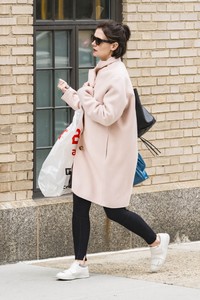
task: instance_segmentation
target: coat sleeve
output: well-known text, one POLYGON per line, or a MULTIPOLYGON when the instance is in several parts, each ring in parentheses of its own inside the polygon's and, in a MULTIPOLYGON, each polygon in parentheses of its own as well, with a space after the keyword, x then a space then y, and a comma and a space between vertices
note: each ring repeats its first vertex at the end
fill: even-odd
POLYGON ((78 92, 79 98, 86 114, 94 121, 99 123, 105 126, 109 126, 116 122, 120 118, 128 103, 128 100, 126 92, 125 80, 117 80, 113 79, 103 98, 103 103, 100 103, 93 95, 93 88, 83 86, 80 90, 79 88, 78 92))
POLYGON ((66 90, 66 91, 61 98, 63 100, 73 109, 75 110, 79 109, 81 105, 79 97, 76 91, 70 87, 70 88, 66 90))

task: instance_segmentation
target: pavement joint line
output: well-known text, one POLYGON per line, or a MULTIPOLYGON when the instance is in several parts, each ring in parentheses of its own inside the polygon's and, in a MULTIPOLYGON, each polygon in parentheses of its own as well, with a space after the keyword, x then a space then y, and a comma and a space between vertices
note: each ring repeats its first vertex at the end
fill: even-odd
MULTIPOLYGON (((123 254, 135 252, 142 252, 149 251, 149 247, 142 247, 140 248, 134 248, 116 251, 112 251, 104 252, 93 253, 87 254, 87 257, 96 257, 105 255, 107 256, 116 254, 123 254)), ((53 257, 55 258, 40 259, 28 261, 20 261, 19 263, 32 264, 40 262, 56 261, 61 260, 70 260, 74 258, 74 255, 69 255, 71 256, 53 257)), ((193 242, 177 243, 173 243, 169 244, 169 249, 175 249, 178 247, 190 246, 191 245, 200 244, 200 241, 195 241, 193 242)))

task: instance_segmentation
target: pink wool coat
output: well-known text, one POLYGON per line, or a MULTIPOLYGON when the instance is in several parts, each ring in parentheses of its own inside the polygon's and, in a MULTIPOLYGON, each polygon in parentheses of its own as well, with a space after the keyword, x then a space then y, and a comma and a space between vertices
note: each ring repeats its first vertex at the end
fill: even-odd
POLYGON ((75 110, 82 106, 84 113, 84 127, 83 132, 79 141, 78 147, 74 162, 72 182, 72 191, 80 197, 102 206, 112 208, 127 207, 129 203, 132 191, 133 181, 136 167, 138 151, 137 140, 137 128, 135 106, 135 99, 131 82, 127 71, 121 59, 116 59, 112 57, 106 61, 100 61, 94 69, 89 71, 89 77, 88 81, 90 86, 82 86, 77 92, 71 88, 66 91, 62 98, 70 106, 75 110))

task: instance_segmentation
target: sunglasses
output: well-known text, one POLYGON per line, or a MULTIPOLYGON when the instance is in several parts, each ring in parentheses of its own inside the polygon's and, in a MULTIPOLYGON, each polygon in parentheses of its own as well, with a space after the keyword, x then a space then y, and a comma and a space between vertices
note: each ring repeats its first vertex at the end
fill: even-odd
POLYGON ((92 35, 91 38, 91 42, 94 42, 95 40, 96 45, 100 45, 102 43, 110 43, 111 44, 115 42, 111 40, 106 40, 99 38, 94 35, 92 35))

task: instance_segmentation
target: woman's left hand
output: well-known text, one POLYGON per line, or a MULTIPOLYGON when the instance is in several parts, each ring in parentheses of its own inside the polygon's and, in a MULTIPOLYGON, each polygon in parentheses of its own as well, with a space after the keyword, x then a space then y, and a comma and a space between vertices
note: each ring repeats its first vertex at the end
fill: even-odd
POLYGON ((83 99, 85 95, 86 97, 88 93, 91 97, 92 96, 94 95, 94 90, 91 86, 84 84, 82 88, 79 89, 79 93, 83 94, 82 95, 81 99, 82 97, 83 99))

